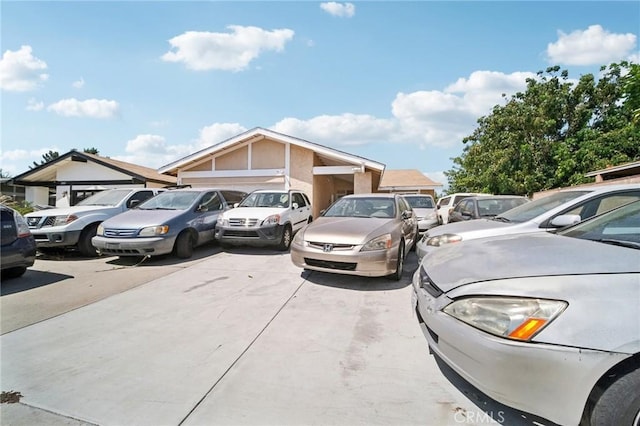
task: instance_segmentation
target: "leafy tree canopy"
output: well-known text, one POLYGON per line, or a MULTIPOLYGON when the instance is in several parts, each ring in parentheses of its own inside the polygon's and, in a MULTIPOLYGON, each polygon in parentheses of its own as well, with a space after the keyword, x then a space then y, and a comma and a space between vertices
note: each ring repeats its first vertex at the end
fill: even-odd
POLYGON ((504 105, 496 105, 490 115, 480 118, 474 132, 463 140, 464 146, 462 156, 453 158, 454 168, 445 173, 449 182, 449 192, 488 192, 498 194, 511 194, 528 195, 543 190, 588 182, 583 175, 591 171, 640 159, 640 66, 621 61, 602 68, 602 77, 598 80, 591 74, 584 75, 576 82, 569 79, 567 71, 555 66, 539 72, 536 78, 527 79, 526 91, 506 98, 504 105))
POLYGON ((32 169, 40 166, 56 159, 59 157, 59 152, 50 150, 49 152, 42 155, 42 159, 40 163, 38 163, 34 161, 32 166, 30 166, 30 169, 32 169))

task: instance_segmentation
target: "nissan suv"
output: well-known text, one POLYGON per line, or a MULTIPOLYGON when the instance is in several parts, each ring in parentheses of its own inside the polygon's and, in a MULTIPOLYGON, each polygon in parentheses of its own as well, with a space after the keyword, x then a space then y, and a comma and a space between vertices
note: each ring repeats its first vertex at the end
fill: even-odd
POLYGON ((227 211, 218 216, 215 235, 222 247, 232 244, 267 245, 275 246, 284 251, 289 249, 294 234, 312 220, 311 204, 307 195, 301 191, 293 190, 258 190, 251 193, 233 209, 227 211))

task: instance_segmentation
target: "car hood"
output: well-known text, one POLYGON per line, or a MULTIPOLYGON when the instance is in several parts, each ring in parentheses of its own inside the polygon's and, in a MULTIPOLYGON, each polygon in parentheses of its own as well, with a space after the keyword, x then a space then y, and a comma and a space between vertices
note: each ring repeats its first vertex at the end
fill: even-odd
POLYGON ((510 235, 450 244, 425 256, 422 265, 435 285, 446 292, 462 285, 483 281, 514 278, 547 276, 624 273, 640 273, 640 250, 627 248, 575 238, 545 233, 510 235))
POLYGON ((25 215, 25 217, 60 216, 64 216, 74 214, 80 212, 102 211, 117 208, 113 205, 90 205, 88 206, 74 206, 65 208, 45 209, 32 212, 25 215))
POLYGON ((185 213, 186 210, 149 210, 133 209, 117 215, 103 222, 103 226, 106 228, 120 228, 133 229, 164 224, 173 219, 185 213))
POLYGON ((372 238, 379 236, 386 232, 390 232, 393 225, 394 219, 374 218, 340 217, 320 217, 303 229, 305 241, 327 242, 338 244, 348 244, 355 245, 364 244, 372 238))
POLYGON ((227 219, 236 218, 247 219, 251 218, 264 219, 272 215, 278 214, 282 214, 287 208, 275 207, 277 208, 265 207, 236 207, 224 213, 224 217, 227 219))
POLYGON ((413 210, 416 216, 420 217, 424 217, 431 213, 435 212, 436 209, 434 208, 413 208, 413 210))

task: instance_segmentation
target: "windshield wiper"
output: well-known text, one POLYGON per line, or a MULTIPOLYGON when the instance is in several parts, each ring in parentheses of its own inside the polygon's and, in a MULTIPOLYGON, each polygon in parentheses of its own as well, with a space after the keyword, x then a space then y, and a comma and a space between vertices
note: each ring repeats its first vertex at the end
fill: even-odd
POLYGON ((506 223, 510 223, 512 221, 504 217, 500 216, 495 216, 497 217, 494 217, 490 220, 493 220, 506 223))
POLYGON ((593 240, 595 241, 607 244, 613 245, 630 248, 640 249, 640 243, 633 242, 629 241, 612 239, 600 239, 598 240, 593 240))

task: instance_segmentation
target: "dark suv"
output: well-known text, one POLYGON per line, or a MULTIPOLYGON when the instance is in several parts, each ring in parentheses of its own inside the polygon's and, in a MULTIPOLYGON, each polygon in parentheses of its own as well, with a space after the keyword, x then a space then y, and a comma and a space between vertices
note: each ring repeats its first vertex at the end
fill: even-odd
POLYGON ((26 272, 27 268, 33 266, 36 256, 36 244, 34 239, 25 220, 20 213, 4 205, 0 205, 1 219, 1 230, 0 234, 1 240, 1 267, 2 277, 12 278, 21 276, 26 272))

